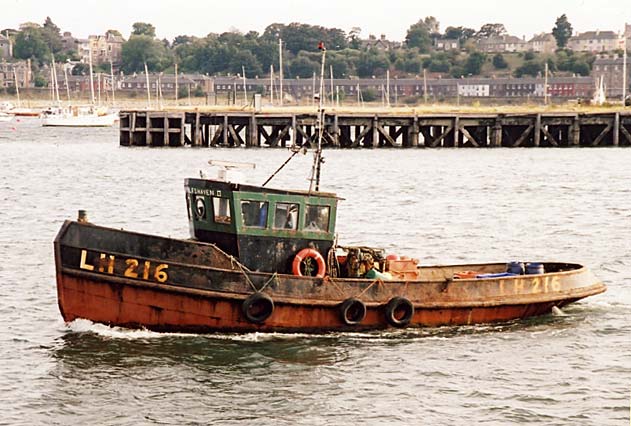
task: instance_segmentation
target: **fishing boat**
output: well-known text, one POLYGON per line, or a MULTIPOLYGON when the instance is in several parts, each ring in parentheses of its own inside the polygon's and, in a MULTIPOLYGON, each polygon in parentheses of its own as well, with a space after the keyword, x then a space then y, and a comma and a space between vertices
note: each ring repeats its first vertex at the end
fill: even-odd
POLYGON ((440 266, 419 266, 416 259, 388 255, 380 248, 340 246, 335 242, 336 215, 339 198, 331 193, 272 189, 217 180, 190 178, 185 183, 191 239, 175 239, 98 226, 82 220, 64 222, 54 242, 59 307, 65 322, 80 318, 115 326, 177 332, 321 332, 486 323, 518 319, 545 314, 585 297, 604 292, 606 288, 584 265, 560 262, 530 262, 526 267, 508 272, 506 263, 440 266))
POLYGON ((321 102, 316 127, 318 134, 309 188, 304 190, 273 189, 266 186, 302 148, 297 147, 286 162, 261 185, 246 184, 231 176, 238 164, 212 161, 210 165, 222 167, 216 179, 190 178, 184 181, 190 236, 186 239, 175 239, 94 225, 88 221, 85 212, 81 211, 77 220, 64 222, 54 242, 58 304, 64 320, 86 319, 107 325, 160 331, 201 333, 224 332, 315 332, 379 330, 394 328, 479 324, 521 319, 549 313, 581 299, 604 292, 607 288, 586 266, 575 263, 540 261, 434 266, 377 247, 339 245, 336 237, 338 204, 342 199, 335 194, 320 190, 323 116, 321 102))

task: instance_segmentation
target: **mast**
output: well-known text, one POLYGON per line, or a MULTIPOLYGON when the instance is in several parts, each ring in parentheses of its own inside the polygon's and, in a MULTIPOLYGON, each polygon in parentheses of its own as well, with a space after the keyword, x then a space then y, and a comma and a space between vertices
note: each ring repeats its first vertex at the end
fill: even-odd
POLYGON ((320 92, 318 98, 319 105, 318 106, 317 120, 318 136, 318 141, 317 148, 314 154, 314 162, 311 175, 309 193, 313 189, 317 192, 319 189, 321 166, 323 159, 321 154, 322 152, 322 142, 324 122, 323 97, 325 72, 325 65, 326 49, 323 42, 320 42, 318 47, 322 52, 321 72, 320 83, 320 92), (313 187, 315 182, 315 189, 313 187))
POLYGON ((623 72, 622 81, 623 85, 622 92, 622 103, 623 107, 625 106, 625 102, 627 86, 627 40, 626 36, 625 36, 623 44, 623 72))
POLYGON ((55 63, 54 55, 52 54, 51 53, 52 59, 52 72, 54 81, 53 84, 54 94, 55 100, 58 104, 60 103, 60 99, 58 87, 58 78, 56 70, 55 63))
POLYGON ((112 105, 114 108, 115 104, 115 80, 113 68, 113 63, 110 59, 111 78, 112 98, 112 105))
POLYGON ((70 102, 70 95, 68 79, 67 72, 67 68, 68 67, 64 66, 64 75, 65 83, 66 87, 67 97, 68 102, 70 102))
POLYGON ((91 99, 91 104, 94 105, 95 103, 94 82, 93 75, 92 54, 92 46, 90 42, 89 49, 89 63, 90 79, 91 99))
POLYGON ((145 74, 146 78, 147 98, 148 103, 147 106, 148 110, 151 106, 151 101, 150 86, 148 72, 148 68, 146 62, 144 62, 145 74))
POLYGON ((280 72, 279 70, 280 88, 280 106, 283 106, 283 72, 282 51, 282 39, 279 38, 279 64, 280 72))
POLYGON ((386 72, 386 92, 385 90, 386 98, 386 104, 389 108, 390 106, 390 77, 389 68, 386 72))
POLYGON ((175 70, 175 103, 177 107, 178 101, 178 64, 176 63, 174 64, 175 70))
POLYGON ((18 108, 21 108, 21 104, 19 90, 19 84, 17 75, 16 66, 14 65, 13 69, 14 73, 15 85, 16 89, 16 93, 18 105, 18 108))
POLYGON ((243 65, 242 66, 242 75, 244 94, 244 101, 245 101, 244 105, 246 105, 248 104, 247 91, 246 82, 245 69, 243 65))
POLYGON ((545 67, 544 87, 544 104, 547 105, 548 103, 548 63, 546 60, 545 67))
POLYGON ((274 85, 273 68, 273 64, 271 64, 270 67, 270 103, 273 107, 274 101, 274 85))
POLYGON ((101 73, 99 73, 101 72, 97 73, 97 94, 98 94, 97 98, 98 102, 98 105, 101 105, 101 83, 102 85, 101 73))
POLYGON ((330 94, 331 103, 332 107, 334 104, 334 93, 333 68, 331 64, 330 66, 330 94))
POLYGON ((423 70, 423 76, 424 94, 424 102, 426 105, 428 98, 428 94, 427 89, 428 91, 427 82, 427 73, 425 67, 423 70))

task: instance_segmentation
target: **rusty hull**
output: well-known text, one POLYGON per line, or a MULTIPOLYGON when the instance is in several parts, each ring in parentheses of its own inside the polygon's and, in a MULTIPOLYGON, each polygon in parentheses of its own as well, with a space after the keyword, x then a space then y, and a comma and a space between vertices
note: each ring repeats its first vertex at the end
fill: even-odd
POLYGON ((483 272, 499 272, 505 264, 471 265, 421 268, 421 279, 416 281, 383 281, 377 280, 298 277, 291 275, 251 272, 210 244, 150 236, 71 222, 65 222, 55 241, 58 298, 61 314, 66 321, 82 318, 104 324, 161 331, 197 332, 247 332, 254 331, 311 332, 385 329, 389 326, 385 316, 385 305, 395 296, 405 297, 415 305, 410 327, 477 324, 525 318, 550 312, 553 306, 561 307, 585 297, 603 292, 607 288, 586 268, 575 264, 547 263, 546 268, 556 272, 495 279, 452 280, 454 271, 474 268, 483 272), (272 298, 275 307, 272 314, 263 324, 255 324, 248 321, 242 312, 243 301, 254 292, 261 292, 272 298), (347 325, 341 318, 340 305, 348 298, 360 299, 367 308, 365 317, 358 325, 347 325))

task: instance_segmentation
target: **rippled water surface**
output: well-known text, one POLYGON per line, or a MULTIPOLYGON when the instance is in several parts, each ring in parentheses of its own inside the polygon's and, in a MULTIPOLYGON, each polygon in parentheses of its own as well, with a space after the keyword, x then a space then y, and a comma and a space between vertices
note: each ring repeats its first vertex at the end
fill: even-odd
MULTIPOLYGON (((98 224, 175 237, 188 237, 183 178, 216 174, 207 165, 208 158, 257 163, 249 181, 260 184, 288 157, 288 151, 259 149, 151 149, 118 147, 118 129, 53 129, 40 127, 37 119, 0 124, 0 424, 126 424, 420 424, 469 425, 473 424, 628 425, 631 381, 631 149, 478 149, 326 151, 322 188, 344 197, 338 216, 339 242, 368 244, 420 258, 426 264, 522 260, 562 260, 587 264, 609 287, 608 292, 566 307, 565 314, 496 325, 409 330, 383 333, 311 335, 256 334, 238 335, 178 335, 114 329, 84 321, 65 325, 57 309, 52 242, 64 219, 75 219, 78 208, 88 210, 91 221, 98 224)), ((294 159, 270 186, 306 188, 311 155, 294 159)))

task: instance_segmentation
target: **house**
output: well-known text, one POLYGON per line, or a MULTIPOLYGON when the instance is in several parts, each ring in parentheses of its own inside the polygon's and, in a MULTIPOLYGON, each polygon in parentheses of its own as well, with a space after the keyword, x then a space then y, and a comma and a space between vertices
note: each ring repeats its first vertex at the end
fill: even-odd
POLYGON ((362 40, 361 43, 362 49, 369 50, 374 48, 381 51, 388 51, 393 50, 399 47, 400 45, 399 43, 390 41, 386 39, 386 37, 383 33, 378 40, 374 35, 369 35, 368 40, 362 40))
POLYGON ((0 88, 4 88, 15 87, 16 76, 19 88, 25 88, 32 87, 33 83, 33 75, 31 69, 31 64, 30 60, 14 62, 7 62, 3 59, 0 63, 0 88))
POLYGON ((505 35, 501 36, 492 36, 480 39, 475 42, 479 51, 489 53, 519 52, 526 51, 528 47, 526 41, 517 37, 509 35, 505 35))
POLYGON ((80 57, 83 63, 88 63, 90 52, 92 52, 92 61, 93 65, 110 64, 116 65, 120 64, 122 57, 122 44, 126 41, 120 36, 109 33, 103 35, 91 35, 87 39, 78 40, 78 49, 80 57))
POLYGON ((457 39, 434 39, 434 49, 437 51, 441 51, 460 50, 460 41, 457 39))
POLYGON ((13 48, 11 40, 7 36, 0 34, 0 59, 9 59, 13 57, 13 48))
POLYGON ((64 32, 61 38, 62 44, 62 50, 66 52, 74 52, 78 53, 78 42, 76 38, 72 36, 73 35, 69 32, 64 32))
MULTIPOLYGON (((204 86, 200 81, 198 75, 184 74, 178 74, 176 83, 176 76, 172 74, 159 74, 151 73, 148 75, 149 85, 149 91, 153 97, 156 92, 158 83, 163 96, 174 93, 177 84, 178 90, 184 88, 193 90, 200 86, 204 90, 204 86)), ((117 86, 122 92, 131 92, 146 93, 147 89, 147 75, 142 73, 123 77, 117 86)))
POLYGON ((529 39, 527 48, 532 51, 540 53, 553 53, 557 48, 557 43, 555 37, 550 33, 541 33, 536 35, 530 40, 529 39))
MULTIPOLYGON (((618 55, 599 55, 594 61, 592 69, 592 76, 596 82, 603 78, 606 97, 617 98, 622 97, 624 61, 622 57, 618 55)), ((627 87, 631 81, 631 58, 627 58, 626 69, 627 76, 626 81, 627 87)), ((626 92, 629 93, 628 89, 626 92)))
POLYGON ((613 31, 590 31, 578 34, 570 38, 568 42, 568 48, 575 51, 590 52, 597 53, 614 51, 623 48, 624 40, 623 36, 613 31))

